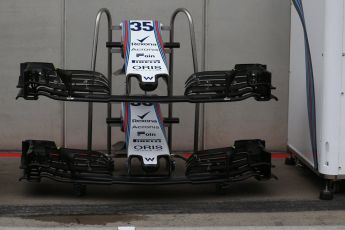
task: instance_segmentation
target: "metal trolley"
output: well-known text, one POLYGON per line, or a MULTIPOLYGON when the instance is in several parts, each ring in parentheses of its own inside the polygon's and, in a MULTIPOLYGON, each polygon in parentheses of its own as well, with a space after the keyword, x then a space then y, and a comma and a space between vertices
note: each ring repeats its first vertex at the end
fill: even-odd
MULTIPOLYGON (((193 18, 188 10, 184 8, 178 8, 173 13, 170 20, 170 26, 163 26, 162 29, 170 32, 170 39, 169 43, 166 43, 166 47, 171 47, 165 50, 169 53, 169 81, 167 84, 168 97, 173 97, 173 79, 174 57, 174 53, 173 49, 179 47, 179 43, 174 43, 175 25, 175 19, 178 14, 182 14, 186 15, 189 25, 194 73, 198 72, 198 65, 197 56, 195 35, 193 18)), ((110 11, 105 8, 101 8, 97 14, 95 24, 94 30, 92 51, 91 70, 96 72, 96 64, 99 36, 99 28, 102 15, 105 14, 107 18, 108 41, 107 44, 108 54, 107 75, 110 87, 111 90, 112 86, 112 53, 121 53, 122 46, 121 42, 113 42, 112 35, 112 30, 121 30, 121 25, 112 26, 112 17, 110 11)), ((195 106, 194 140, 194 152, 198 151, 199 141, 199 132, 200 110, 200 103, 196 103, 195 106)), ((88 131, 87 148, 90 152, 92 149, 92 141, 93 103, 89 101, 88 108, 88 131)), ((107 124, 107 150, 110 155, 111 152, 111 125, 107 124)), ((172 127, 171 123, 168 127, 168 143, 171 148, 172 142, 172 127)), ((112 118, 112 103, 109 102, 107 108, 107 116, 108 120, 112 118)), ((173 117, 173 103, 169 103, 168 112, 168 117, 171 121, 173 117)), ((127 86, 131 86, 129 82, 127 82, 127 86)), ((127 92, 129 91, 127 87, 127 92)))
POLYGON ((267 71, 265 65, 257 64, 237 64, 234 69, 227 71, 210 71, 198 72, 198 66, 193 18, 189 11, 183 8, 176 9, 171 17, 169 26, 161 26, 162 30, 169 31, 169 42, 164 43, 165 53, 169 53, 169 76, 166 81, 167 85, 167 96, 146 95, 142 96, 131 95, 131 78, 126 75, 126 95, 112 95, 113 53, 122 53, 123 42, 114 42, 112 35, 113 30, 122 30, 121 25, 113 26, 111 14, 108 9, 103 8, 98 11, 95 23, 93 38, 91 70, 65 70, 57 69, 50 63, 42 63, 32 62, 22 63, 18 86, 20 90, 18 96, 28 100, 37 100, 39 96, 45 96, 55 100, 83 102, 88 102, 88 121, 87 150, 57 148, 54 142, 49 141, 31 140, 23 141, 23 150, 21 166, 23 170, 23 179, 30 181, 39 181, 43 178, 47 178, 61 182, 73 183, 76 195, 83 195, 87 184, 193 184, 210 183, 217 184, 220 189, 226 188, 229 183, 253 177, 259 180, 271 179, 271 154, 265 150, 265 141, 257 139, 253 140, 240 140, 235 142, 233 147, 204 150, 199 150, 199 138, 200 108, 203 103, 240 101, 249 98, 253 98, 258 101, 266 101, 277 98, 271 94, 271 73, 267 71), (112 150, 112 127, 122 123, 123 119, 112 117, 113 103, 119 102, 131 102, 168 103, 168 117, 163 120, 168 129, 168 147, 172 148, 172 124, 178 123, 179 119, 173 117, 173 102, 186 102, 195 103, 194 143, 192 156, 186 158, 175 155, 173 156, 185 160, 185 176, 175 176, 171 174, 175 161, 169 158, 170 163, 168 176, 152 175, 131 176, 131 174, 124 176, 114 176, 114 163, 111 156, 112 150), (178 14, 184 14, 187 19, 189 26, 194 72, 186 81, 186 90, 184 95, 173 95, 174 48, 179 48, 180 44, 175 41, 175 20, 178 14), (93 115, 93 102, 107 103, 107 153, 92 151, 93 115), (107 18, 107 26, 108 38, 106 43, 108 59, 106 76, 96 72, 97 55, 99 39, 99 32, 101 17, 105 14, 107 18), (81 85, 75 86, 73 82, 79 81, 81 76, 88 81, 86 86, 81 85), (101 84, 96 82, 94 78, 101 79, 101 84))

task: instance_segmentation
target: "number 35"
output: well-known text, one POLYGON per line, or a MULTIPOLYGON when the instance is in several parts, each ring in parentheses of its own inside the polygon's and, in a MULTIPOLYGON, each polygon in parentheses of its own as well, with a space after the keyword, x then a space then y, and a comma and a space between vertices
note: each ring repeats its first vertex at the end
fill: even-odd
POLYGON ((154 29, 153 24, 153 22, 151 21, 142 21, 144 22, 132 21, 134 22, 130 22, 130 29, 133 31, 138 31, 142 30, 147 31, 152 31, 154 29))

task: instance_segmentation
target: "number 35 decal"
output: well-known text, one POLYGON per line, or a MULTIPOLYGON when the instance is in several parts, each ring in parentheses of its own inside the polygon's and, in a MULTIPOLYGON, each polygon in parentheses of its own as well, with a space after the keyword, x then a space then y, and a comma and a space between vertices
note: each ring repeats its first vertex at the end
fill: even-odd
POLYGON ((137 21, 132 21, 134 22, 130 22, 130 29, 133 31, 142 31, 140 30, 148 31, 152 31, 154 29, 153 24, 153 22, 151 21, 141 21, 143 22, 137 21))

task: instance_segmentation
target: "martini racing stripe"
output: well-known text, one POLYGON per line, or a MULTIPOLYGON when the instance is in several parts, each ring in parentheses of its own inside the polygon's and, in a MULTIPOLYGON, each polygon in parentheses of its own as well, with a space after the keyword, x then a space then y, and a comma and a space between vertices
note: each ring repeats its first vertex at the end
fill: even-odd
POLYGON ((124 39, 123 44, 124 42, 123 50, 125 62, 125 69, 127 69, 128 62, 130 50, 130 43, 131 39, 130 28, 130 24, 128 20, 124 20, 126 21, 123 21, 123 26, 122 35, 124 39))
POLYGON ((158 103, 154 103, 155 112, 158 119, 159 124, 165 138, 167 141, 166 134, 163 122, 163 117, 161 112, 160 105, 158 103))
POLYGON ((158 21, 154 21, 154 30, 155 36, 160 53, 163 60, 166 66, 167 66, 167 62, 165 53, 164 52, 164 44, 162 40, 161 34, 160 23, 158 21))

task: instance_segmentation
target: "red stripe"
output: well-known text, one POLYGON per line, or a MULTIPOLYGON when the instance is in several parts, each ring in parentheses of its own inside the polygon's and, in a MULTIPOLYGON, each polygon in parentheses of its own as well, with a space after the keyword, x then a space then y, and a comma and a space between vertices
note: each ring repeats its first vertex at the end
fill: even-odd
POLYGON ((126 61, 127 52, 126 54, 127 49, 128 35, 128 21, 126 20, 124 24, 125 30, 124 46, 123 47, 124 58, 126 61))
POLYGON ((162 123, 164 122, 164 119, 161 112, 160 105, 161 104, 155 103, 154 106, 156 107, 158 115, 159 118, 162 123))
POLYGON ((284 159, 289 157, 291 155, 287 153, 272 153, 272 158, 277 159, 284 159))
POLYGON ((191 157, 193 154, 191 153, 185 153, 184 152, 183 157, 187 159, 191 157))
POLYGON ((124 122, 123 126, 124 124, 124 130, 126 134, 128 128, 128 126, 127 128, 128 122, 128 117, 129 113, 128 115, 129 111, 129 103, 125 103, 125 117, 124 122))
POLYGON ((2 152, 4 153, 0 153, 0 158, 19 158, 21 157, 21 153, 15 152, 2 152))
POLYGON ((160 33, 160 29, 158 21, 155 21, 156 30, 158 39, 164 53, 164 44, 160 33))

